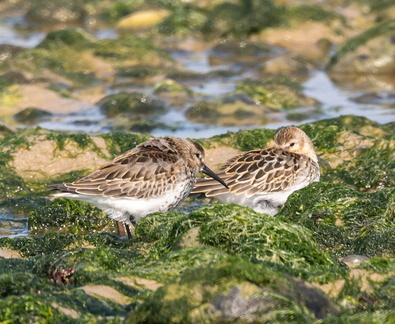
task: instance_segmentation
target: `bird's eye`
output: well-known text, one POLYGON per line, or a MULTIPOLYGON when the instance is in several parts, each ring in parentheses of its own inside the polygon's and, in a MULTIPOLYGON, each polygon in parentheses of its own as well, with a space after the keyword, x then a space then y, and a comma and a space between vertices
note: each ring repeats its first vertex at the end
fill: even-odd
POLYGON ((195 156, 200 159, 201 157, 200 153, 195 153, 195 156))
POLYGON ((295 144, 296 143, 290 143, 290 145, 292 148, 295 144))

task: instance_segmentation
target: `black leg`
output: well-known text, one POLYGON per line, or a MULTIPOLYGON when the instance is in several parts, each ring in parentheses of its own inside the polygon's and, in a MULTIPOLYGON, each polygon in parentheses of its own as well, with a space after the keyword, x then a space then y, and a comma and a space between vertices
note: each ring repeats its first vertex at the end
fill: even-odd
POLYGON ((130 224, 124 224, 124 226, 125 226, 128 238, 131 239, 132 235, 129 225, 130 224))

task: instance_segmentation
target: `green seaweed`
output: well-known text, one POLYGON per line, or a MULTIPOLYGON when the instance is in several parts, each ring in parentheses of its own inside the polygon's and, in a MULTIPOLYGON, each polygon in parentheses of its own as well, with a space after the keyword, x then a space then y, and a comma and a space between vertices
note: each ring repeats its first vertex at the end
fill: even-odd
POLYGON ((148 134, 124 132, 118 131, 113 132, 109 132, 100 136, 106 141, 108 152, 114 157, 124 153, 132 149, 139 144, 149 139, 149 135, 148 134))
POLYGON ((171 61, 169 54, 162 50, 160 50, 155 46, 153 42, 148 39, 130 35, 124 36, 117 39, 105 39, 96 41, 92 46, 94 55, 110 60, 116 61, 131 60, 139 62, 140 64, 144 62, 151 65, 156 61, 161 64, 164 64, 171 61))
POLYGON ((73 134, 60 133, 54 132, 52 132, 47 134, 46 139, 55 141, 59 150, 64 150, 68 142, 72 142, 76 143, 78 147, 82 149, 86 149, 88 147, 93 147, 97 149, 96 145, 94 143, 89 135, 83 133, 73 134))
POLYGON ((362 149, 356 158, 350 161, 345 162, 337 167, 339 177, 342 177, 345 183, 356 187, 363 191, 366 190, 377 190, 385 187, 389 188, 395 186, 395 148, 388 142, 383 145, 377 140, 372 147, 362 149))
POLYGON ((48 302, 47 296, 33 296, 25 295, 23 296, 12 296, 4 299, 0 299, 0 306, 2 310, 0 313, 0 321, 7 323, 45 323, 52 323, 65 320, 65 316, 56 311, 48 302))
POLYGON ((48 205, 32 211, 28 223, 29 231, 33 234, 41 233, 50 230, 54 230, 58 232, 63 232, 65 231, 78 234, 91 233, 102 231, 107 228, 115 232, 111 219, 105 215, 105 213, 90 204, 78 201, 61 198, 53 201, 48 205))
POLYGON ((361 254, 367 256, 394 256, 393 246, 395 243, 393 233, 395 224, 393 218, 394 203, 393 198, 394 188, 383 189, 372 194, 361 193, 355 190, 343 186, 320 182, 312 184, 296 192, 290 196, 278 216, 309 228, 313 233, 314 239, 320 244, 323 249, 338 257, 353 254, 361 254))
POLYGON ((346 25, 346 20, 344 16, 336 12, 327 10, 321 6, 312 4, 300 4, 302 5, 292 6, 287 9, 286 14, 289 20, 294 21, 306 22, 307 21, 316 21, 323 22, 328 24, 334 21, 339 21, 343 24, 346 25))
POLYGON ((196 33, 197 30, 201 30, 203 25, 207 19, 206 13, 202 10, 196 7, 190 6, 178 6, 173 9, 170 15, 162 20, 158 25, 154 27, 151 31, 152 34, 158 33, 166 35, 187 35, 192 33, 196 33))
MULTIPOLYGON (((257 322, 304 322, 315 319, 313 311, 309 307, 315 306, 306 304, 303 298, 303 288, 298 287, 292 280, 262 266, 250 263, 235 257, 230 257, 223 262, 207 265, 183 272, 180 276, 151 295, 127 318, 126 323, 141 323, 145 322, 156 323, 217 322, 246 322, 235 312, 227 312, 220 305, 228 300, 236 308, 257 322), (257 302, 260 301, 260 307, 249 310, 248 304, 257 302), (244 306, 240 307, 241 302, 244 306)), ((326 305, 327 309, 323 312, 332 313, 336 311, 329 305, 326 305)))
POLYGON ((146 241, 155 241, 155 249, 151 250, 154 256, 160 255, 174 248, 177 240, 182 234, 195 227, 200 227, 198 239, 201 244, 215 247, 228 253, 235 254, 256 262, 264 262, 275 267, 281 266, 284 271, 303 277, 314 276, 323 280, 325 276, 335 276, 341 272, 336 262, 328 255, 321 252, 313 239, 310 232, 302 227, 296 227, 292 224, 287 224, 276 218, 257 213, 248 208, 232 204, 228 205, 215 205, 211 207, 205 207, 190 213, 188 217, 180 213, 154 214, 146 217, 137 224, 136 235, 146 241), (329 268, 333 269, 332 273, 325 272, 329 268))
POLYGON ((244 1, 240 0, 233 2, 221 2, 212 9, 208 14, 208 18, 206 22, 202 27, 202 33, 210 37, 216 36, 219 37, 230 37, 237 38, 249 36, 269 27, 279 26, 283 22, 284 9, 283 7, 277 6, 270 0, 250 0, 244 1))
POLYGON ((91 45, 96 41, 94 37, 86 32, 80 28, 70 28, 53 31, 48 33, 44 39, 38 44, 36 48, 40 48, 49 50, 58 49, 65 46, 68 47, 73 47, 80 50, 85 49, 91 45))

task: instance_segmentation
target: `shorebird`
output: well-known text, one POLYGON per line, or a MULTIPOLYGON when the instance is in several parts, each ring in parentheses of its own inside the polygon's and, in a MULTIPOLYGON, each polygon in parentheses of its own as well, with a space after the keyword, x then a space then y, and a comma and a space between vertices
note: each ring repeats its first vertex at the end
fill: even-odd
MULTIPOLYGON (((88 202, 105 211, 112 219, 125 224, 127 235, 131 238, 131 233, 128 225, 137 223, 142 217, 154 212, 165 212, 176 208, 189 194, 195 185, 198 173, 202 172, 219 182, 222 186, 226 187, 225 183, 212 171, 204 163, 204 150, 201 145, 194 141, 173 137, 164 137, 150 140, 117 157, 111 162, 101 167, 92 173, 78 180, 71 183, 55 184, 50 187, 61 192, 54 194, 55 197, 61 197, 88 202)), ((123 225, 118 222, 118 227, 121 233, 123 225)))
POLYGON ((276 134, 274 140, 274 146, 270 148, 254 150, 239 155, 227 161, 217 173, 220 178, 227 184, 229 188, 222 187, 210 178, 199 179, 191 194, 203 194, 207 197, 214 197, 223 203, 234 203, 253 208, 257 212, 264 213, 274 216, 292 193, 306 186, 312 182, 319 181, 320 171, 317 158, 312 141, 302 130, 293 126, 280 129, 276 134))

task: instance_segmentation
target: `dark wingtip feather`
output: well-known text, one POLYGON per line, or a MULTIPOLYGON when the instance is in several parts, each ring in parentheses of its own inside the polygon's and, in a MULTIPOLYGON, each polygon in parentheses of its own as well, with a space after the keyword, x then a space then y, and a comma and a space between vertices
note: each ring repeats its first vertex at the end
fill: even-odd
POLYGON ((75 190, 67 187, 65 184, 53 184, 48 186, 53 190, 56 190, 62 192, 70 192, 75 193, 75 190))

